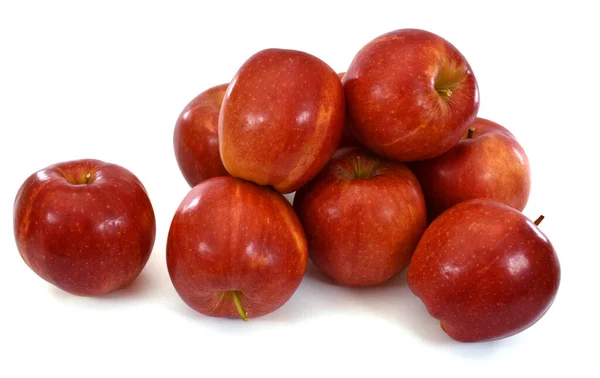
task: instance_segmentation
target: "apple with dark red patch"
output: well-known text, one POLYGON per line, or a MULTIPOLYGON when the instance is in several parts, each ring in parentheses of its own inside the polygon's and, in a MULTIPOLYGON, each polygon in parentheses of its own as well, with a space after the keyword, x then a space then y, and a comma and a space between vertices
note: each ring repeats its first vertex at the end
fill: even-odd
POLYGON ((139 275, 149 258, 154 242, 156 229, 153 208, 143 185, 131 172, 120 166, 96 160, 78 160, 53 165, 34 173, 22 185, 16 197, 14 208, 14 233, 18 249, 25 263, 42 278, 69 293, 85 296, 101 295, 125 287, 139 275))
POLYGON ((432 158, 447 151, 458 142, 476 116, 479 106, 479 95, 476 79, 466 59, 455 47, 441 37, 426 31, 414 29, 401 29, 383 35, 365 45, 355 56, 342 80, 344 87, 347 108, 352 122, 352 133, 360 143, 383 157, 399 161, 414 161, 432 158))
POLYGON ((551 306, 558 290, 560 279, 560 264, 552 244, 537 226, 543 217, 533 223, 518 211, 504 204, 489 199, 475 199, 463 202, 449 209, 436 218, 424 233, 413 255, 408 270, 408 284, 413 293, 422 300, 431 316, 439 320, 444 331, 455 340, 466 342, 486 341, 507 337, 523 331, 539 320, 551 306))

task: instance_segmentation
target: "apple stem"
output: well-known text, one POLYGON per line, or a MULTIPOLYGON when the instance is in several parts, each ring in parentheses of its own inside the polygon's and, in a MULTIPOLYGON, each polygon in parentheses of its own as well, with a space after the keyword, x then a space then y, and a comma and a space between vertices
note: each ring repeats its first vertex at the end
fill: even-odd
POLYGON ((471 127, 470 127, 467 134, 466 139, 471 139, 473 137, 475 130, 475 128, 471 127))
POLYGON ((231 291, 235 306, 242 320, 246 322, 248 321, 247 314, 243 307, 239 298, 238 293, 237 291, 231 291))
POLYGON ((449 89, 436 89, 437 93, 443 96, 450 97, 452 95, 452 91, 449 89))
POLYGON ((543 220, 545 218, 544 215, 540 215, 534 222, 535 225, 538 226, 539 226, 539 225, 543 220))
POLYGON ((85 184, 89 184, 90 183, 91 175, 89 172, 85 177, 85 184))
POLYGON ((356 163, 354 167, 354 177, 356 178, 360 178, 362 173, 362 170, 360 157, 358 154, 356 157, 356 163))

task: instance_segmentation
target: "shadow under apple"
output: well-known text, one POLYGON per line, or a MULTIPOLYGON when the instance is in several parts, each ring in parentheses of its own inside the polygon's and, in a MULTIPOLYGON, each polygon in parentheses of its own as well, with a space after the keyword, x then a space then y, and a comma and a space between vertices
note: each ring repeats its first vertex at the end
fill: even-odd
POLYGON ((448 343, 452 342, 441 329, 438 322, 430 317, 422 304, 412 293, 407 284, 405 271, 397 275, 384 284, 371 287, 347 287, 338 285, 319 271, 314 265, 310 262, 304 281, 296 294, 282 308, 267 316, 272 320, 288 321, 292 318, 299 319, 318 316, 320 312, 326 314, 333 314, 341 312, 365 312, 375 314, 396 326, 404 327, 416 332, 419 336, 429 341, 437 343, 448 343))
POLYGON ((438 320, 431 317, 422 303, 411 291, 407 282, 407 270, 403 271, 384 284, 371 287, 346 287, 337 285, 310 263, 304 280, 296 295, 294 295, 287 304, 274 313, 267 315, 269 321, 298 321, 307 318, 313 318, 321 314, 350 313, 359 311, 370 313, 385 320, 394 326, 408 330, 424 341, 446 348, 451 346, 451 353, 467 358, 489 358, 497 352, 515 342, 514 338, 481 343, 462 343, 452 340, 441 328, 438 320))
POLYGON ((293 324, 324 316, 361 312, 371 313, 395 326, 408 330, 424 341, 438 346, 459 357, 470 359, 489 359, 502 349, 507 348, 516 341, 512 338, 482 343, 462 343, 452 340, 441 328, 438 321, 430 316, 421 302, 409 289, 406 278, 406 270, 396 276, 384 284, 372 287, 346 287, 337 285, 317 269, 313 264, 309 263, 308 269, 303 281, 295 294, 280 309, 262 317, 250 319, 247 324, 239 319, 219 318, 202 315, 189 307, 181 300, 173 288, 167 300, 171 309, 191 322, 198 322, 205 326, 234 328, 235 332, 255 332, 256 328, 275 323, 293 324))

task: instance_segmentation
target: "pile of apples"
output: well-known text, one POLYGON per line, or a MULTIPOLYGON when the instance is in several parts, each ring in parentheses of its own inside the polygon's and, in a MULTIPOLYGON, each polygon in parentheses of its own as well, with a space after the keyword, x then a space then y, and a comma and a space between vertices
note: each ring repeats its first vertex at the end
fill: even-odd
MULTIPOLYGON (((445 39, 424 30, 400 29, 375 38, 358 52, 345 73, 338 74, 320 59, 301 51, 269 49, 256 53, 243 64, 230 83, 211 88, 194 98, 179 115, 174 132, 174 148, 179 168, 192 188, 175 212, 167 239, 167 269, 176 291, 187 304, 200 313, 210 316, 252 318, 277 310, 294 294, 306 271, 309 257, 318 269, 339 285, 366 286, 382 284, 408 267, 408 286, 451 338, 461 341, 486 341, 514 335, 537 322, 551 306, 560 284, 560 264, 550 241, 537 227, 543 216, 533 222, 522 214, 531 190, 529 164, 523 148, 505 127, 478 117, 479 95, 475 76, 462 54, 445 39), (295 192, 293 205, 282 195, 295 192)), ((155 236, 154 211, 143 186, 133 174, 120 166, 95 160, 82 160, 56 164, 30 175, 17 194, 14 216, 15 237, 22 258, 40 277, 75 295, 101 295, 126 286, 138 276, 150 256, 155 236)))

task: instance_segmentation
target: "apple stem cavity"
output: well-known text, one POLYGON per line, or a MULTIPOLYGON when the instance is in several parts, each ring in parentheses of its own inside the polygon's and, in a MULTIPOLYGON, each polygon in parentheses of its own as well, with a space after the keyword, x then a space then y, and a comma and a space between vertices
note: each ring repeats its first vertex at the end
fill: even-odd
POLYGON ((235 306, 241 318, 244 322, 247 322, 248 320, 247 314, 242 305, 240 300, 238 291, 233 291, 231 292, 235 305, 235 306))
POLYGON ((539 226, 539 225, 543 220, 545 218, 544 215, 540 215, 534 222, 535 225, 538 226, 539 226))
POLYGON ((89 184, 91 180, 91 175, 92 174, 88 173, 87 174, 85 177, 85 184, 89 184))
POLYGON ((471 139, 473 137, 475 130, 476 129, 472 127, 471 126, 468 130, 467 134, 466 139, 471 139))

